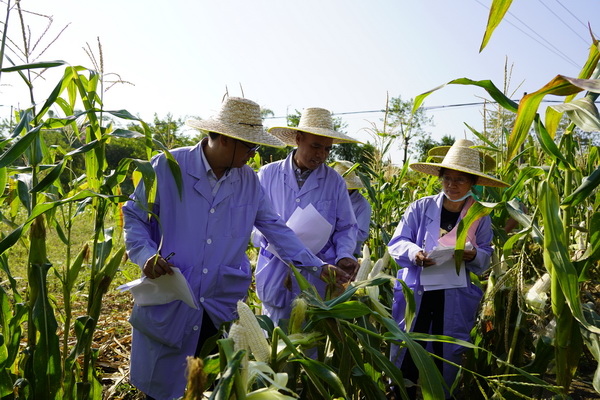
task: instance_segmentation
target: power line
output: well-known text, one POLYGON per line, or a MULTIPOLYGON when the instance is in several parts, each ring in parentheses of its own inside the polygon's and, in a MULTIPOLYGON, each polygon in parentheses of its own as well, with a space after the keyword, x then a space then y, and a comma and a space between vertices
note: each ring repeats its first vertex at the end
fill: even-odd
MULTIPOLYGON (((556 0, 559 5, 565 10, 574 18, 579 22, 580 22, 583 27, 587 29, 589 29, 589 26, 587 25, 582 21, 572 12, 558 0, 556 0)), ((588 43, 587 39, 586 41, 586 45, 588 43)))
MULTIPOLYGON (((532 36, 516 25, 508 19, 505 19, 506 22, 510 24, 514 27, 533 40, 564 60, 570 63, 577 68, 581 68, 582 67, 559 50, 553 45, 536 32, 526 24, 518 19, 515 15, 508 11, 508 14, 512 16, 545 41, 549 43, 552 48, 543 43, 539 40, 532 36)), ((485 8, 489 10, 489 8, 478 0, 474 0, 478 3, 485 8)))
POLYGON ((568 28, 575 34, 584 41, 584 42, 587 46, 589 44, 587 40, 581 36, 568 24, 556 13, 546 4, 544 3, 540 0, 537 0, 547 9, 558 19, 568 28))
MULTIPOLYGON (((466 107, 478 106, 486 104, 499 104, 494 101, 483 101, 479 102, 461 103, 434 106, 420 107, 426 111, 441 109, 453 108, 466 107)), ((342 112, 338 112, 332 113, 332 116, 354 115, 359 114, 384 113, 387 111, 384 109, 377 109, 375 110, 354 111, 342 112)), ((268 116, 263 119, 283 119, 287 118, 287 116, 268 116)), ((563 103, 563 101, 557 100, 542 100, 542 103, 563 103)), ((518 103, 520 99, 515 99, 511 101, 518 103)), ((597 104, 600 100, 596 102, 597 104)))

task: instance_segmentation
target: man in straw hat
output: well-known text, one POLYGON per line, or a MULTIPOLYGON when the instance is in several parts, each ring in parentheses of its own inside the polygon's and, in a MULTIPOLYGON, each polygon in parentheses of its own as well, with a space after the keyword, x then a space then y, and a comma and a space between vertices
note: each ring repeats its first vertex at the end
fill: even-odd
POLYGON ((254 172, 246 163, 260 145, 282 147, 283 143, 263 130, 259 105, 245 98, 227 98, 216 118, 205 120, 187 120, 189 126, 208 132, 208 136, 195 146, 176 149, 170 152, 181 168, 182 190, 180 194, 164 153, 153 158, 152 165, 156 173, 156 193, 154 201, 148 204, 143 183, 139 184, 132 198, 123 208, 125 219, 125 239, 130 259, 141 267, 144 275, 151 280, 172 272, 176 266, 187 280, 198 309, 194 309, 181 301, 151 306, 134 305, 130 321, 133 327, 130 379, 133 384, 150 398, 163 399, 179 398, 184 394, 186 356, 198 355, 206 339, 215 335, 221 323, 234 319, 237 301, 245 297, 252 279, 252 272, 246 251, 253 225, 259 228, 286 261, 292 262, 302 270, 326 274, 331 268, 339 286, 349 278, 343 270, 331 265, 326 265, 305 247, 272 208, 254 172))
MULTIPOLYGON (((327 232, 321 232, 327 239, 325 245, 317 252, 317 256, 326 262, 336 265, 354 277, 359 265, 353 256, 356 243, 357 226, 344 181, 333 169, 324 164, 331 149, 333 143, 356 142, 354 139, 334 130, 330 111, 320 108, 308 108, 303 113, 298 127, 274 127, 268 131, 288 145, 297 146, 284 160, 264 165, 258 173, 260 181, 276 212, 287 221, 297 208, 305 210, 311 204, 331 226, 327 232)), ((256 270, 256 279, 257 293, 263 304, 263 312, 276 323, 283 318, 289 318, 292 300, 298 295, 299 289, 296 282, 292 279, 288 267, 267 249, 268 238, 259 238, 261 247, 256 270)), ((326 279, 315 274, 302 272, 324 298, 326 292, 326 279)))
POLYGON ((358 228, 357 237, 357 241, 354 253, 358 258, 362 253, 362 246, 369 235, 372 210, 370 203, 360 192, 365 186, 354 170, 348 173, 346 173, 354 164, 345 160, 338 160, 333 165, 334 170, 343 176, 346 184, 354 213, 357 223, 358 228))
MULTIPOLYGON (((493 236, 490 216, 484 216, 473 223, 468 229, 461 273, 457 276, 454 258, 438 263, 428 255, 435 249, 444 246, 452 248, 456 247, 457 225, 474 202, 471 192, 472 185, 507 187, 506 183, 482 172, 482 155, 469 140, 460 139, 449 148, 441 163, 415 163, 410 165, 413 170, 440 177, 442 193, 417 200, 407 208, 388 246, 390 254, 402 268, 398 272, 398 278, 404 281, 413 291, 416 304, 416 316, 411 326, 406 326, 405 316, 406 300, 400 283, 395 284, 394 293, 393 315, 400 328, 411 331, 449 336, 469 342, 470 332, 475 322, 476 313, 482 294, 481 290, 470 281, 468 271, 478 275, 489 267, 492 250, 491 242, 493 236)), ((416 384, 418 377, 418 371, 410 354, 393 345, 391 355, 392 360, 402 369, 404 377, 416 384)), ((460 364, 464 348, 458 345, 429 341, 428 350, 456 364, 460 364)), ((458 368, 435 359, 449 389, 454 381, 458 368)), ((415 399, 417 389, 413 386, 408 389, 410 395, 415 399)))

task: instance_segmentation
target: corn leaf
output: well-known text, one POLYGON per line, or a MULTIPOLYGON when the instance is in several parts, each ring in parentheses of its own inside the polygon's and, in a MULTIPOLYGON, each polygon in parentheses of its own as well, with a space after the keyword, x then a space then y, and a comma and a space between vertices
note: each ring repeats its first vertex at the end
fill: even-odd
POLYGON ((450 84, 471 85, 480 87, 486 90, 491 97, 501 105, 501 106, 510 111, 517 112, 519 105, 510 99, 489 80, 484 80, 476 81, 466 78, 460 78, 451 81, 446 84, 437 87, 416 97, 414 103, 412 112, 414 113, 420 106, 424 99, 432 93, 450 84))
POLYGON ((581 185, 572 193, 563 200, 561 204, 563 208, 567 206, 577 206, 591 195, 594 190, 600 185, 600 165, 590 176, 583 178, 581 185))
POLYGON ((554 161, 560 162, 564 167, 573 170, 574 168, 571 164, 566 158, 552 139, 546 130, 541 121, 538 115, 536 115, 534 121, 534 126, 536 135, 543 150, 554 161))
POLYGON ((509 8, 512 3, 512 0, 493 0, 490 10, 487 26, 484 35, 480 48, 479 52, 483 51, 490 39, 494 31, 500 23, 504 17, 509 8))
POLYGON ((346 319, 351 319, 358 318, 362 316, 370 314, 371 310, 367 305, 359 301, 348 301, 341 303, 327 309, 321 308, 310 308, 307 312, 312 315, 312 320, 317 321, 325 318, 346 319))
POLYGON ((511 160, 516 154, 528 135, 530 128, 535 117, 540 104, 545 96, 549 94, 562 96, 566 96, 575 94, 586 88, 593 87, 589 80, 578 80, 573 78, 569 78, 561 75, 558 75, 538 91, 525 95, 519 104, 518 112, 513 129, 508 140, 508 147, 507 156, 511 160))
POLYGON ((53 184, 59 178, 63 171, 66 165, 65 163, 65 159, 62 159, 57 165, 53 166, 50 172, 34 187, 28 192, 35 193, 43 191, 49 186, 53 184))
POLYGON ((12 146, 5 152, 0 156, 0 168, 2 168, 10 165, 25 152, 38 136, 42 125, 38 125, 30 130, 23 136, 13 142, 12 146))
POLYGON ((456 273, 459 274, 462 262, 463 252, 464 254, 464 247, 467 236, 468 230, 475 221, 491 213, 496 208, 500 207, 502 203, 488 203, 474 202, 462 220, 458 223, 456 242, 455 258, 456 268, 456 273))
POLYGON ((588 132, 600 131, 600 116, 594 102, 588 97, 582 97, 584 98, 577 99, 571 102, 552 106, 551 107, 560 112, 567 112, 568 117, 583 131, 588 132))
POLYGON ((328 384, 328 386, 332 389, 336 396, 340 396, 346 398, 347 396, 344 386, 338 376, 325 364, 316 360, 305 358, 301 359, 291 359, 290 363, 299 363, 307 374, 315 386, 316 386, 323 398, 329 398, 330 396, 326 390, 320 383, 321 380, 328 384))
POLYGON ((543 181, 540 186, 540 206, 543 217, 544 225, 544 263, 550 274, 555 275, 566 302, 574 318, 586 329, 596 333, 600 333, 600 328, 594 326, 588 323, 584 317, 579 295, 578 274, 571 261, 567 247, 566 237, 560 216, 559 201, 558 191, 548 181, 543 181))

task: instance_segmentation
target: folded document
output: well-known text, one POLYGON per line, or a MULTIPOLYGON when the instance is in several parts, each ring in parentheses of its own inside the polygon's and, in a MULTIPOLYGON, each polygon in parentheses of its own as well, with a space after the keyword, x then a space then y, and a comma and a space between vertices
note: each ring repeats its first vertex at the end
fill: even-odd
POLYGON ((166 304, 175 300, 181 300, 193 309, 199 309, 186 279, 178 268, 172 267, 174 275, 163 275, 154 279, 144 277, 122 285, 116 288, 121 291, 129 290, 133 295, 135 303, 142 306, 166 304))

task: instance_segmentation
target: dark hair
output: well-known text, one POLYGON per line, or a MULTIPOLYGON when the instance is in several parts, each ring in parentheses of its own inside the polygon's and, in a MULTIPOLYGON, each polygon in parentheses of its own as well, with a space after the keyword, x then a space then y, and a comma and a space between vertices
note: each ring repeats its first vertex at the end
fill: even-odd
MULTIPOLYGON (((476 185, 478 180, 478 176, 468 173, 461 171, 456 171, 463 173, 468 176, 472 183, 472 185, 476 185)), ((448 168, 441 167, 439 171, 438 177, 439 176, 441 179, 444 175, 444 174, 448 168)))
POLYGON ((219 133, 211 131, 209 131, 208 134, 211 140, 213 140, 213 141, 217 139, 220 135, 219 133))

